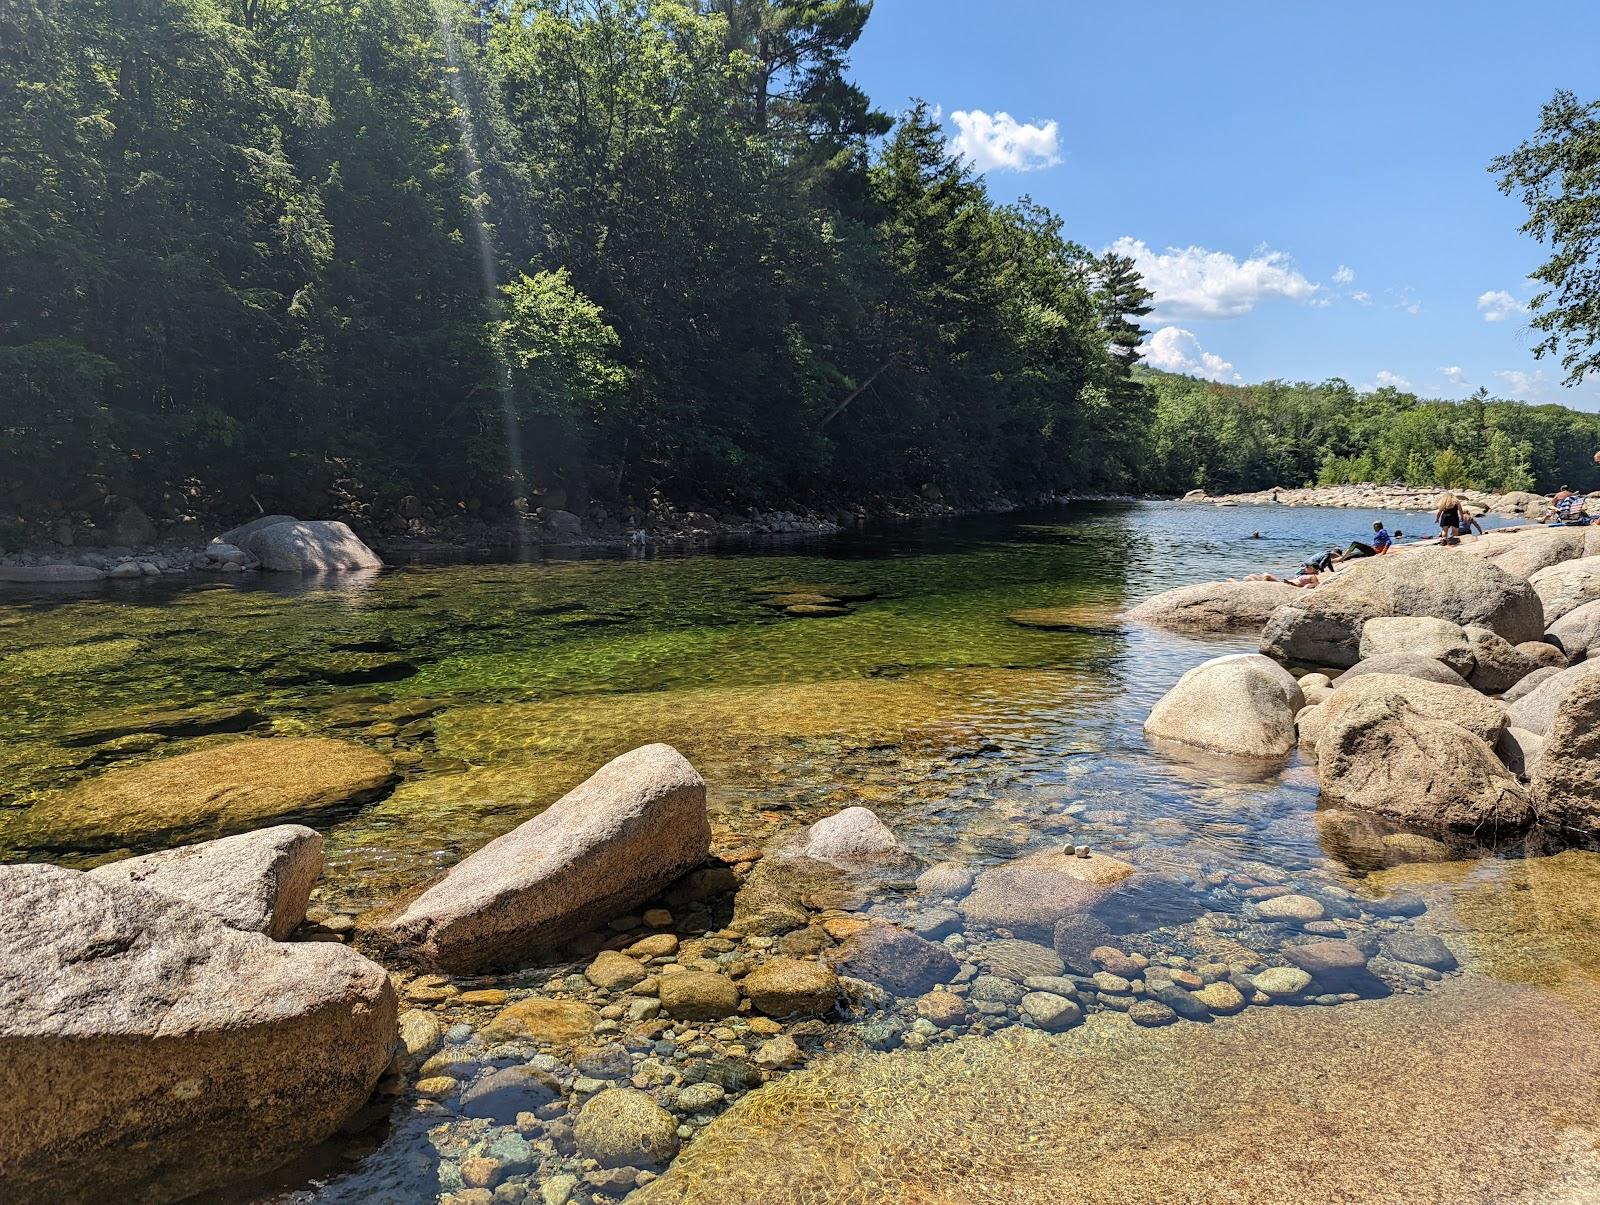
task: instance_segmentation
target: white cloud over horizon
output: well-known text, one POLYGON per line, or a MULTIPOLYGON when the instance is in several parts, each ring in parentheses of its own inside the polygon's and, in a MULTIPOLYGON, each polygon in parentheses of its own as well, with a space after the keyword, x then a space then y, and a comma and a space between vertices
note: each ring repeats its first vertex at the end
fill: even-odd
POLYGON ((1381 370, 1376 373, 1376 384, 1380 387, 1390 387, 1400 390, 1410 389, 1412 383, 1407 379, 1387 370, 1381 370))
POLYGON ((1263 247, 1242 261, 1231 254, 1195 246, 1156 251, 1142 240, 1123 235, 1108 250, 1132 258, 1147 287, 1154 293, 1158 320, 1195 317, 1230 319, 1250 313, 1259 303, 1271 299, 1312 301, 1320 287, 1295 269, 1287 253, 1263 247))
POLYGON ((1356 274, 1353 269, 1345 265, 1341 264, 1332 276, 1335 283, 1343 285, 1352 283, 1355 279, 1356 274))
POLYGON ((1527 307, 1508 292, 1504 290, 1493 290, 1482 293, 1477 300, 1477 307, 1486 322, 1499 322, 1514 314, 1525 312, 1527 307))
POLYGON ((1442 366, 1439 370, 1443 377, 1450 385, 1457 386, 1464 385, 1468 383, 1464 370, 1460 365, 1450 365, 1442 366))
POLYGON ((1175 326, 1167 326, 1155 331, 1139 348, 1145 362, 1152 367, 1166 371, 1201 377, 1216 381, 1237 381, 1241 378, 1234 370, 1234 365, 1214 353, 1205 350, 1191 331, 1175 326))
POLYGON ((949 116, 960 132, 950 138, 948 144, 953 154, 966 160, 979 172, 995 170, 1031 171, 1060 164, 1058 121, 1052 120, 1036 123, 1019 122, 1003 110, 992 114, 980 109, 953 111, 949 116))

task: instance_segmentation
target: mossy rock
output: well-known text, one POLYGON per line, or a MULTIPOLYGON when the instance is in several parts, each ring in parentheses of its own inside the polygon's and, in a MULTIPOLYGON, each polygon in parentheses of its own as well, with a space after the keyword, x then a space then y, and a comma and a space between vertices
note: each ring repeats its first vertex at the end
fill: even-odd
POLYGON ((803 618, 822 618, 844 616, 851 613, 850 608, 840 605, 798 604, 785 607, 784 613, 789 616, 803 618))
POLYGON ((390 759, 361 745, 324 738, 248 738, 183 755, 119 767, 43 799, 31 809, 18 835, 32 847, 63 850, 132 849, 153 848, 217 837, 293 820, 309 820, 352 809, 382 794, 398 777, 390 759))
POLYGON ((278 685, 297 685, 319 683, 338 685, 356 685, 368 683, 399 681, 417 674, 417 667, 405 659, 382 653, 335 653, 298 668, 280 671, 269 676, 269 681, 278 685))
POLYGON ((68 728, 62 736, 62 743, 71 746, 94 745, 140 734, 170 737, 193 737, 212 733, 244 731, 260 723, 264 717, 248 706, 220 704, 187 708, 149 707, 130 709, 107 716, 102 716, 68 728))
POLYGON ((1032 629, 1098 635, 1116 635, 1120 632, 1114 625, 1114 609, 1106 605, 1090 603, 1054 608, 1040 608, 1017 611, 1007 617, 1013 624, 1032 629))
POLYGON ((36 677, 77 674, 122 664, 134 658, 144 647, 142 641, 132 638, 123 638, 73 645, 37 647, 0 658, 0 674, 21 677, 36 677))
POLYGON ((817 606, 841 606, 841 600, 824 594, 802 593, 767 596, 764 600, 765 605, 782 609, 794 606, 812 605, 817 606))
POLYGON ((783 582, 752 587, 751 593, 758 595, 819 595, 842 602, 854 602, 867 601, 877 597, 877 592, 870 589, 838 584, 807 582, 783 582))

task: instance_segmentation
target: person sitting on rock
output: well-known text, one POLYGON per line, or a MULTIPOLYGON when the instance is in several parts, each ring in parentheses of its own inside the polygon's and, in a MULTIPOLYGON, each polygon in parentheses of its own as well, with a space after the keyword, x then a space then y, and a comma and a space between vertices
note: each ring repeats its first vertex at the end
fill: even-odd
POLYGON ((1551 525, 1569 525, 1582 526, 1587 525, 1592 521, 1584 513, 1586 499, 1563 487, 1564 497, 1559 494, 1557 496, 1555 513, 1551 521, 1551 525))
POLYGON ((1390 552, 1395 538, 1399 536, 1399 532, 1395 532, 1395 537, 1391 537, 1384 527, 1381 521, 1372 522, 1373 535, 1371 545, 1373 549, 1373 555, 1385 555, 1390 552))

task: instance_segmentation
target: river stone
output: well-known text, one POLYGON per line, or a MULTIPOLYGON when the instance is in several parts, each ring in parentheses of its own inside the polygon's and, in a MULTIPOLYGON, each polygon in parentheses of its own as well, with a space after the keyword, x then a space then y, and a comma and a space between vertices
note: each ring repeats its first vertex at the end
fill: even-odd
POLYGON ((1521 777, 1527 777, 1545 744, 1545 738, 1541 735, 1509 725, 1495 744, 1496 753, 1511 772, 1521 777))
POLYGON ((940 862, 923 871, 916 879, 916 887, 919 894, 936 899, 957 899, 965 895, 971 888, 975 875, 967 865, 955 862, 940 862))
POLYGON ((500 1011, 481 1031, 484 1040, 491 1043, 525 1040, 560 1051, 568 1051, 590 1041, 598 1016, 592 1008, 578 1001, 533 996, 509 1005, 500 1011))
POLYGON ((574 1131, 578 1151, 585 1158, 593 1159, 603 1167, 661 1167, 678 1153, 677 1119, 644 1092, 628 1088, 613 1088, 599 1093, 586 1102, 579 1114, 574 1131))
POLYGON ((1177 1015, 1171 1007, 1152 999, 1140 999, 1133 1002, 1127 1011, 1128 1018, 1135 1024, 1144 1027, 1158 1027, 1170 1024, 1176 1021, 1177 1015))
POLYGON ((842 945, 828 954, 829 959, 840 972, 877 985, 902 998, 919 996, 952 979, 960 967, 945 948, 891 924, 874 922, 843 941, 842 945))
POLYGON ((690 969, 663 975, 659 982, 659 997, 662 1010, 676 1020, 710 1020, 729 1016, 736 1012, 739 1004, 739 988, 728 976, 716 972, 690 969))
POLYGON ((396 1036, 396 996, 385 971, 346 946, 332 943, 282 943, 227 927, 194 904, 143 888, 49 865, 0 866, 0 1134, 0 1195, 21 1201, 174 1200, 270 1170, 304 1147, 330 1136, 367 1098, 391 1058, 396 1036))
POLYGON ((258 558, 264 570, 299 573, 324 573, 380 569, 384 563, 346 524, 336 521, 312 521, 308 522, 281 522, 260 527, 239 541, 230 541, 258 558))
POLYGON ((1193 994, 1212 1013, 1218 1015, 1229 1015, 1241 1011, 1247 1003, 1240 990, 1227 980, 1219 980, 1203 987, 1193 994))
POLYGON ((1251 982, 1256 989, 1273 998, 1285 998, 1300 995, 1312 984, 1312 977, 1310 973, 1295 967, 1280 967, 1269 968, 1252 977, 1251 982))
POLYGON ((584 972, 586 978, 597 987, 613 991, 633 987, 647 977, 647 971, 639 961, 623 953, 613 950, 602 950, 592 961, 584 972))
POLYGON ((1341 675, 1334 687, 1335 692, 1366 676, 1375 675, 1410 678, 1469 690, 1467 679, 1445 664, 1428 656, 1405 652, 1388 652, 1365 658, 1341 675))
POLYGON ((1365 970, 1368 958, 1360 949, 1348 940, 1329 939, 1285 947, 1282 953, 1287 960, 1321 980, 1337 980, 1355 975, 1365 970))
POLYGON ((1097 852, 1084 859, 1057 851, 1045 851, 984 869, 976 878, 973 889, 960 906, 969 924, 1009 929, 1026 936, 1052 940, 1057 922, 1065 917, 1090 911, 1119 881, 1135 873, 1133 865, 1097 852))
POLYGON ((885 824, 869 808, 854 806, 818 821, 802 830, 778 852, 780 857, 800 857, 822 862, 847 870, 860 869, 902 868, 915 864, 915 860, 885 824))
POLYGON ((1146 978, 1146 997, 1164 1005, 1180 1017, 1195 1021, 1209 1020, 1209 1009, 1192 993, 1170 979, 1146 978))
POLYGON ((70 726, 63 731, 60 743, 71 746, 89 746, 126 736, 156 734, 168 737, 185 737, 246 730, 261 722, 262 714, 244 705, 213 704, 185 708, 159 707, 136 707, 121 710, 70 726))
POLYGON ((1458 963, 1449 948, 1439 937, 1429 934, 1400 933, 1388 938, 1383 944, 1383 951, 1393 959, 1443 972, 1454 970, 1458 963))
POLYGON ((1561 702, 1577 684, 1600 674, 1600 660, 1591 662, 1586 661, 1561 671, 1538 684, 1533 690, 1513 703, 1508 710, 1508 721, 1511 725, 1542 735, 1547 733, 1554 721, 1561 702))
POLYGON ((1540 667, 1548 667, 1558 669, 1566 668, 1571 660, 1564 651, 1551 642, 1547 632, 1545 640, 1522 642, 1513 646, 1540 667))
POLYGON ((1021 998, 1021 1011, 1042 1029, 1048 1032, 1058 1032, 1069 1028, 1082 1020, 1082 1010, 1076 1002, 1065 997, 1047 992, 1029 992, 1021 998))
POLYGON ((915 1010, 918 1016, 927 1020, 940 1029, 947 1029, 964 1022, 967 1012, 965 1002, 962 997, 946 990, 936 990, 918 997, 915 1003, 915 1010))
POLYGON ((1600 557, 1588 557, 1561 563, 1539 570, 1529 578, 1543 605, 1546 624, 1553 624, 1571 612, 1589 603, 1600 600, 1600 557))
POLYGON ((216 542, 243 548, 246 540, 257 532, 279 524, 295 524, 300 521, 295 517, 286 515, 263 515, 226 531, 216 538, 216 542))
POLYGON ((323 870, 323 837, 314 830, 301 825, 282 825, 97 866, 88 873, 106 882, 135 883, 168 896, 184 899, 217 916, 226 926, 243 931, 264 933, 276 940, 284 940, 303 922, 311 889, 323 870))
POLYGON ((1212 659, 1186 672, 1152 710, 1143 727, 1147 737, 1158 742, 1171 742, 1204 752, 1244 758, 1273 759, 1286 756, 1295 745, 1294 716, 1305 703, 1299 685, 1289 673, 1268 658, 1253 654, 1235 654, 1212 659))
POLYGON ((1543 636, 1544 616, 1539 597, 1530 583, 1481 559, 1458 555, 1458 549, 1428 549, 1399 555, 1369 558, 1352 562, 1331 579, 1274 612, 1261 635, 1260 651, 1285 664, 1347 668, 1359 661, 1359 640, 1365 620, 1386 616, 1425 616, 1487 627, 1514 644, 1543 636))
POLYGON ((1392 674, 1371 674, 1346 681, 1342 678, 1332 697, 1322 706, 1324 726, 1336 724, 1349 707, 1362 700, 1403 701, 1424 716, 1457 724, 1492 746, 1507 724, 1507 708, 1462 684, 1452 685, 1392 674))
POLYGON ((1507 706, 1532 693, 1534 689, 1558 674, 1566 667, 1544 666, 1534 670, 1501 695, 1500 701, 1507 706))
POLYGON ((1278 606, 1294 602, 1300 592, 1298 588, 1279 582, 1251 581, 1226 581, 1189 585, 1162 592, 1138 604, 1127 613, 1128 619, 1174 631, 1212 633, 1258 633, 1278 606))
POLYGON ((1468 831, 1481 838, 1527 827, 1534 817, 1527 794, 1482 738, 1458 724, 1426 715, 1401 696, 1357 698, 1328 722, 1318 744, 1318 775, 1325 805, 1370 811, 1407 825, 1468 831))
POLYGON ((470 1117, 483 1117, 502 1124, 514 1123, 519 1112, 534 1112, 560 1097, 560 1081, 553 1075, 529 1065, 518 1065, 491 1071, 469 1086, 460 1096, 459 1105, 461 1112, 470 1117))
POLYGON ((817 962, 788 958, 772 958, 760 964, 744 978, 741 985, 744 994, 756 1009, 770 1017, 820 1016, 833 1007, 838 993, 837 975, 817 962))
POLYGON ((1551 623, 1545 638, 1560 649, 1568 659, 1577 660, 1584 657, 1600 655, 1600 600, 1594 600, 1574 608, 1551 623))
POLYGON ((1474 689, 1491 694, 1498 694, 1514 686, 1529 674, 1538 669, 1540 664, 1517 647, 1485 628, 1470 626, 1465 629, 1474 659, 1474 666, 1467 680, 1474 689))
POLYGON ((1259 901, 1255 906, 1258 913, 1269 920, 1284 921, 1304 924, 1322 919, 1325 914, 1325 907, 1313 897, 1299 894, 1287 894, 1259 901))
POLYGON ((1592 837, 1600 833, 1600 673, 1592 673, 1579 680, 1559 702, 1543 748, 1530 770, 1530 785, 1535 808, 1542 823, 1556 823, 1572 833, 1592 837))
POLYGON ((408 1072, 413 1072, 437 1050, 442 1040, 443 1032, 438 1020, 432 1013, 418 1008, 409 1008, 398 1016, 398 1034, 401 1047, 405 1051, 401 1062, 408 1072))
POLYGON ((365 925, 381 944, 418 963, 454 973, 471 973, 520 963, 641 904, 704 859, 711 843, 704 782, 685 758, 670 746, 654 743, 618 757, 537 816, 485 845, 417 896, 369 917, 365 925))
POLYGON ((1359 643, 1359 653, 1363 662, 1385 654, 1409 654, 1442 663, 1462 678, 1471 673, 1475 662, 1465 629, 1460 624, 1427 616, 1382 616, 1368 619, 1362 626, 1359 643))
POLYGON ((393 765, 386 756, 353 743, 323 738, 246 738, 178 756, 118 767, 44 799, 27 814, 29 838, 45 848, 106 849, 161 845, 247 831, 271 823, 349 810, 382 794, 397 779, 393 765))
POLYGON ((1057 952, 1048 946, 1018 939, 1003 939, 970 946, 969 953, 995 974, 1021 982, 1036 976, 1057 976, 1062 974, 1065 968, 1063 960, 1057 952))

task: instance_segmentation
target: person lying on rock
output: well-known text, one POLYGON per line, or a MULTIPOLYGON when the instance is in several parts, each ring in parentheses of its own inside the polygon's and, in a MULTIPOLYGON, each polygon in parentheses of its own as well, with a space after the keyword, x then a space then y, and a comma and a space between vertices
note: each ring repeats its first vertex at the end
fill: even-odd
POLYGON ((1244 577, 1243 581, 1258 581, 1279 582, 1300 588, 1313 589, 1319 582, 1319 571, 1315 563, 1309 562, 1303 566, 1301 574, 1287 578, 1281 578, 1266 572, 1250 574, 1244 577))

